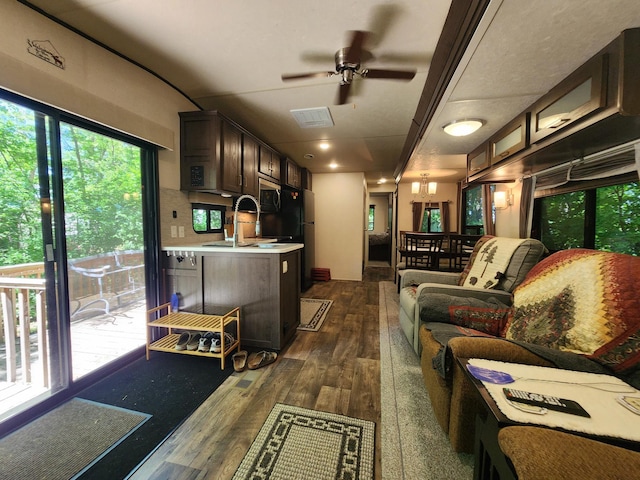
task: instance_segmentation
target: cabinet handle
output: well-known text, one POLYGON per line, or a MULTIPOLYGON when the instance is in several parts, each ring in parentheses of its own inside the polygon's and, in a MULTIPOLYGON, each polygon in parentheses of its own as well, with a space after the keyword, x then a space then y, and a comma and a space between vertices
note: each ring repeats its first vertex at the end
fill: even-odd
POLYGON ((239 186, 243 186, 243 179, 242 175, 238 175, 238 179, 239 183, 238 184, 239 186))
POLYGON ((510 151, 509 150, 502 152, 499 156, 502 158, 504 158, 510 155, 510 151))
POLYGON ((561 118, 552 124, 547 127, 547 128, 554 129, 563 126, 563 125, 571 120, 571 118, 561 118))

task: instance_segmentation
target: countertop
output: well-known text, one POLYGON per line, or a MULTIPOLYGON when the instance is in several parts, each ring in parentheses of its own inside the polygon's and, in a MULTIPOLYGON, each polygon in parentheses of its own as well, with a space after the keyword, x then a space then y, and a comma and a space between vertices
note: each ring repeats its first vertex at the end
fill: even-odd
POLYGON ((298 243, 276 243, 264 241, 258 243, 254 245, 238 247, 226 246, 220 246, 210 245, 219 242, 209 242, 202 244, 198 244, 171 246, 166 246, 161 248, 169 255, 182 255, 186 256, 195 255, 200 255, 208 253, 224 253, 269 254, 283 254, 304 248, 304 244, 298 243))

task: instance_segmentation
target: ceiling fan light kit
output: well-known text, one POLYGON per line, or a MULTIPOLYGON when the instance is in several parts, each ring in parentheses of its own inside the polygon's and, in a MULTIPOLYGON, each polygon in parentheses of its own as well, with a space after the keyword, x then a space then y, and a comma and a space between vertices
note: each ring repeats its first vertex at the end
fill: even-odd
POLYGON ((484 121, 477 119, 467 119, 463 120, 458 120, 451 122, 447 124, 442 127, 445 132, 446 133, 452 136, 464 136, 469 135, 473 133, 483 126, 484 121))
POLYGON ((340 76, 340 82, 336 104, 341 105, 347 103, 351 85, 355 74, 363 78, 401 80, 408 81, 414 78, 416 70, 365 69, 360 69, 362 58, 371 58, 371 53, 363 49, 364 44, 370 32, 362 31, 353 31, 349 47, 339 49, 335 54, 335 72, 315 72, 300 74, 290 74, 282 75, 282 81, 296 80, 310 78, 332 76, 336 75, 340 76))

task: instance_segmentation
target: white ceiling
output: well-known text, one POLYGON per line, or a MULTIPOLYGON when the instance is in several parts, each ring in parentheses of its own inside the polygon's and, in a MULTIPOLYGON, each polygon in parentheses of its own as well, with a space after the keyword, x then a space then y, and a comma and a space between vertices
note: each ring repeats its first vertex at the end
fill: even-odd
MULTIPOLYGON (((55 0, 30 0, 33 5, 153 71, 187 95, 203 109, 218 109, 312 172, 366 172, 368 181, 374 182, 383 176, 390 180, 397 165, 428 74, 431 57, 450 6, 450 0, 404 0, 372 2, 368 0, 55 0), (338 49, 347 46, 351 30, 366 30, 373 34, 366 48, 374 55, 364 66, 371 68, 416 69, 417 73, 412 82, 356 78, 352 87, 353 96, 346 105, 334 105, 340 77, 283 82, 280 75, 334 70, 333 56, 338 49), (329 128, 300 129, 289 110, 328 106, 336 126, 329 128), (328 140, 332 147, 325 152, 319 149, 320 140, 328 140), (339 165, 334 171, 328 166, 332 161, 339 165), (303 157, 308 153, 315 155, 311 161, 303 157)), ((428 171, 435 181, 454 181, 464 178, 467 154, 627 28, 640 26, 640 3, 636 0, 492 0, 468 51, 434 117, 407 166, 402 182, 411 180, 428 171), (440 127, 452 120, 471 117, 485 119, 485 127, 466 138, 447 137, 440 127)))

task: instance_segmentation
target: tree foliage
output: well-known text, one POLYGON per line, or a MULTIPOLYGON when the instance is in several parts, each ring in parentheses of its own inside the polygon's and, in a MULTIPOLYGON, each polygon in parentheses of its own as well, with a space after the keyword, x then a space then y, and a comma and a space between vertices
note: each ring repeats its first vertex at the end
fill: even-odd
MULTIPOLYGON (((60 204, 60 195, 54 197, 53 210, 64 208, 65 234, 69 258, 73 259, 118 250, 143 248, 140 152, 138 147, 63 122, 60 126, 63 191, 64 205, 60 204)), ((43 248, 40 205, 40 189, 37 164, 34 113, 28 109, 0 100, 0 234, 0 248, 4 253, 0 259, 0 266, 43 261, 43 248)), ((53 176, 55 171, 50 160, 48 174, 53 176)), ((53 228, 63 228, 61 224, 53 228)))
POLYGON ((587 191, 579 191, 561 194, 543 198, 539 205, 541 209, 541 240, 550 250, 555 251, 568 248, 576 248, 588 245, 585 236, 585 219, 593 219, 595 223, 595 237, 593 241, 595 248, 601 250, 640 255, 640 188, 637 181, 617 185, 595 188, 595 212, 588 211, 587 191))

